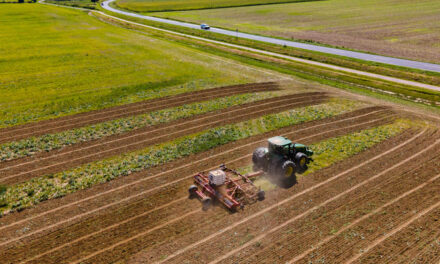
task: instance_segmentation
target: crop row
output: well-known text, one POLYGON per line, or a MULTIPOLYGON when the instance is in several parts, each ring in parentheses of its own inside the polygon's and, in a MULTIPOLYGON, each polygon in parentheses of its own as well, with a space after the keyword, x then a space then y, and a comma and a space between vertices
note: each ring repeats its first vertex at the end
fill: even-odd
POLYGON ((233 106, 240 105, 274 97, 278 95, 278 92, 265 92, 261 93, 249 93, 231 96, 200 102, 182 105, 177 107, 169 108, 138 115, 104 122, 57 133, 48 134, 41 136, 28 138, 21 140, 7 143, 0 145, 0 161, 10 160, 30 156, 42 151, 49 151, 82 142, 99 139, 105 137, 124 133, 147 126, 151 126, 172 121, 227 108, 233 106))
POLYGON ((217 146, 241 139, 293 125, 334 116, 348 112, 359 107, 360 103, 346 100, 335 99, 325 104, 309 106, 291 110, 280 113, 267 115, 256 119, 210 129, 190 135, 181 137, 172 141, 148 147, 142 150, 116 156, 108 159, 90 163, 73 169, 32 179, 30 181, 11 186, 7 190, 3 196, 4 204, 0 211, 5 213, 16 210, 20 210, 48 199, 60 197, 81 189, 85 189, 97 184, 109 181, 118 177, 124 176, 186 156, 208 150, 217 146))

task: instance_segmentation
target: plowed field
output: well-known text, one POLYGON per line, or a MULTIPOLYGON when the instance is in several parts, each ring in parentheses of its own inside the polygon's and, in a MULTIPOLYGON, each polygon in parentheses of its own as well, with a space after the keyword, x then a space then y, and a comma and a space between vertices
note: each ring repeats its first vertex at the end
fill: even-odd
MULTIPOLYGON (((408 262, 431 263, 438 262, 440 257, 439 227, 440 205, 440 132, 435 124, 420 122, 419 117, 408 116, 390 107, 364 104, 360 107, 332 117, 307 121, 232 141, 121 177, 36 204, 32 207, 11 212, 0 218, 0 258, 2 263, 224 263, 348 263, 408 262), (289 188, 272 187, 266 190, 266 200, 249 205, 235 213, 230 213, 220 205, 203 212, 199 200, 189 200, 187 188, 192 182, 192 175, 200 171, 213 169, 223 162, 232 168, 241 168, 250 165, 252 151, 257 147, 266 145, 267 137, 282 135, 308 145, 317 146, 333 139, 368 131, 367 136, 374 134, 375 128, 395 124, 402 119, 409 120, 411 126, 345 159, 328 164, 298 178, 298 183, 289 188)), ((336 96, 327 92, 306 92, 276 97, 154 126, 147 127, 38 154, 34 156, 0 163, 0 183, 13 187, 20 183, 35 182, 44 177, 108 158, 164 143, 209 129, 240 122, 307 106, 324 104, 336 96)), ((1 130, 0 142, 9 142, 24 138, 70 129, 174 106, 241 93, 271 91, 280 88, 275 82, 219 88, 148 101, 1 130)), ((341 144, 361 144, 344 140, 341 144)), ((328 148, 339 149, 339 144, 328 148)))

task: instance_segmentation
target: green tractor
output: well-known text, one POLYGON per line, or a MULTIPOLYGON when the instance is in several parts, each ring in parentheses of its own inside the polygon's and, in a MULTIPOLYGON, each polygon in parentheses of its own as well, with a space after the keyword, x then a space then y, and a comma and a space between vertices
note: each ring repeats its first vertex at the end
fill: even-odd
POLYGON ((276 179, 279 184, 286 187, 291 186, 296 183, 296 177, 295 173, 302 174, 308 169, 308 165, 312 160, 313 151, 303 144, 294 143, 285 137, 279 136, 268 138, 268 148, 262 147, 256 149, 253 153, 252 159, 254 167, 254 171, 262 170, 263 171, 276 179))

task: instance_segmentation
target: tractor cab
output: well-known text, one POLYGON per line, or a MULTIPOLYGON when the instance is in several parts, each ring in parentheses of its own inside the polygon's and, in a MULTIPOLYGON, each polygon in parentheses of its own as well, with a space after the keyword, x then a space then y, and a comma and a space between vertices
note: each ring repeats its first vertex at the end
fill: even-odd
POLYGON ((296 143, 292 143, 292 141, 284 137, 280 136, 276 136, 268 139, 268 147, 269 153, 281 155, 289 157, 294 156, 298 153, 296 152, 301 152, 305 154, 309 157, 313 155, 313 151, 311 150, 306 146, 302 144, 296 143))
POLYGON ((268 139, 268 145, 269 153, 274 154, 276 154, 286 156, 290 156, 291 153, 294 153, 294 145, 291 140, 281 136, 277 136, 268 139))

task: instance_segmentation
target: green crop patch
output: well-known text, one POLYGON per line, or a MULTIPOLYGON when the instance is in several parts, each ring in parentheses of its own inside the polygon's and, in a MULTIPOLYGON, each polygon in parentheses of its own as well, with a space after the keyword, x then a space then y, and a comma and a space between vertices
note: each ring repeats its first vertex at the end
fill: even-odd
POLYGON ((267 74, 249 66, 206 53, 197 49, 104 23, 82 11, 39 4, 2 4, 0 11, 0 128, 35 121, 46 119, 159 97, 220 86, 262 81, 274 79, 274 75, 267 74))
POLYGON ((32 156, 43 151, 49 151, 82 142, 99 139, 105 137, 125 133, 137 129, 149 126, 152 126, 210 112, 257 101, 277 96, 278 92, 266 92, 262 93, 252 93, 230 96, 207 101, 199 102, 151 112, 135 116, 113 120, 84 127, 46 135, 37 137, 33 137, 0 145, 0 161, 21 158, 27 156, 32 156))
POLYGON ((317 120, 334 116, 362 107, 363 103, 339 99, 336 99, 324 104, 309 106, 266 116, 234 124, 214 128, 190 135, 178 138, 172 141, 148 147, 142 150, 124 154, 107 159, 87 164, 74 169, 40 177, 9 187, 3 197, 7 204, 0 209, 4 213, 22 209, 33 205, 45 200, 60 197, 78 190, 89 188, 94 185, 105 182, 159 165, 193 154, 202 152, 230 142, 308 121, 317 120))

